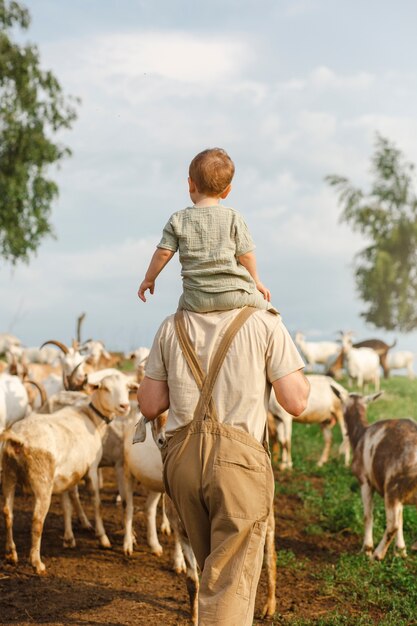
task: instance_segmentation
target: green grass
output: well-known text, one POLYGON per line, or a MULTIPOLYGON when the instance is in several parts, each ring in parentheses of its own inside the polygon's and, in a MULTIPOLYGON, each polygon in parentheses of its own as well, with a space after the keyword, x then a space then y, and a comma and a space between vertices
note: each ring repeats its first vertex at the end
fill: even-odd
MULTIPOLYGON (((281 624, 287 626, 363 626, 368 626, 373 623, 368 613, 360 616, 355 616, 354 622, 351 615, 343 615, 331 612, 324 617, 312 620, 313 619, 300 619, 294 618, 290 620, 284 619, 278 619, 278 621, 274 621, 274 624, 281 624)), ((400 622, 399 626, 405 625, 405 622, 400 622)), ((382 622, 378 622, 378 624, 382 624, 382 622)), ((388 622, 387 624, 384 626, 388 626, 388 622)))
MULTIPOLYGON (((417 507, 405 506, 404 511, 404 533, 409 555, 406 560, 395 557, 392 545, 383 563, 370 562, 363 554, 344 553, 336 554, 333 563, 319 565, 307 559, 300 562, 291 551, 280 551, 278 555, 278 567, 295 570, 305 568, 309 569, 323 591, 335 598, 340 609, 314 620, 279 616, 274 623, 297 626, 337 626, 358 625, 401 626, 417 624, 417 554, 410 552, 410 546, 417 538, 417 507), (355 618, 346 611, 346 607, 355 607, 355 618), (379 614, 378 620, 371 616, 379 614)), ((356 537, 358 546, 363 541, 363 511, 358 482, 349 469, 344 467, 342 456, 338 456, 338 447, 341 442, 340 430, 335 426, 330 462, 320 469, 316 464, 324 444, 319 426, 293 424, 293 456, 294 468, 291 473, 282 473, 277 480, 277 498, 282 494, 295 494, 300 501, 299 519, 303 521, 304 531, 312 540, 339 534, 356 537)), ((399 376, 382 382, 383 396, 368 407, 368 418, 370 422, 381 419, 411 417, 417 418, 417 382, 399 376)), ((385 512, 382 498, 376 493, 374 499, 374 536, 375 546, 380 540, 385 528, 385 512)))
POLYGON ((330 565, 324 568, 319 576, 324 584, 324 592, 331 594, 340 594, 344 597, 346 602, 354 603, 365 608, 374 607, 383 610, 385 614, 384 621, 378 624, 410 624, 410 620, 415 619, 417 610, 417 587, 416 583, 417 569, 417 558, 402 559, 398 558, 387 558, 382 563, 372 562, 363 555, 345 555, 340 556, 336 566, 330 565))
POLYGON ((308 564, 308 560, 299 558, 290 550, 279 550, 277 553, 277 567, 286 568, 293 570, 300 570, 305 568, 308 564))

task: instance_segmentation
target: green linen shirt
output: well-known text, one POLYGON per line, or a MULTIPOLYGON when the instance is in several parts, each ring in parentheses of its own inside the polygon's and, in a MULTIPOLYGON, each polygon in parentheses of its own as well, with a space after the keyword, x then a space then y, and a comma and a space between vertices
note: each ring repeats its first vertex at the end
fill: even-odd
POLYGON ((238 290, 253 293, 256 289, 255 283, 247 270, 238 261, 237 257, 253 250, 255 246, 243 217, 234 209, 220 205, 204 207, 188 207, 173 214, 165 226, 161 240, 157 247, 174 251, 179 250, 179 257, 182 268, 183 288, 200 290, 211 293, 238 290))

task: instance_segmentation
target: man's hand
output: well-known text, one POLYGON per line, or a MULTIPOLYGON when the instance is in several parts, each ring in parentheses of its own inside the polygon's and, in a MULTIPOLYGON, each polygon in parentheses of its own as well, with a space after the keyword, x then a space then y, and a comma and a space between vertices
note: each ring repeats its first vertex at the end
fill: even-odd
POLYGON ((146 280, 143 280, 139 288, 138 292, 138 296, 143 302, 147 302, 146 301, 145 293, 148 289, 153 296, 154 291, 155 283, 154 279, 153 281, 148 280, 144 279, 146 280))

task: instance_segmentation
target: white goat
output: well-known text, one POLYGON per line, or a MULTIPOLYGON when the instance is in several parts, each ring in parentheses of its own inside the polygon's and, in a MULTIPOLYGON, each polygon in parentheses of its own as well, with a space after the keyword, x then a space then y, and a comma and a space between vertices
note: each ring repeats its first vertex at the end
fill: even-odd
MULTIPOLYGON (((153 553, 159 556, 163 553, 158 539, 156 525, 156 510, 159 499, 164 492, 162 473, 162 461, 159 447, 163 444, 165 437, 166 414, 165 413, 146 426, 147 436, 143 442, 134 444, 132 442, 135 427, 133 423, 126 429, 124 439, 125 477, 124 495, 125 519, 124 554, 132 555, 134 542, 133 529, 133 494, 134 484, 137 479, 148 491, 148 495, 146 503, 147 537, 147 542, 153 553)), ((174 569, 178 574, 186 569, 178 535, 175 535, 174 564, 174 569)), ((163 530, 167 529, 166 519, 163 519, 163 530)))
MULTIPOLYGON (((22 419, 31 412, 27 390, 22 381, 16 376, 3 372, 0 376, 0 433, 17 421, 22 419)), ((1 464, 3 445, 0 441, 0 479, 2 473, 1 464)))
POLYGON ((128 380, 132 382, 136 381, 136 376, 132 373, 128 374, 117 369, 113 368, 106 368, 93 371, 88 373, 85 381, 89 384, 96 384, 101 381, 103 377, 110 375, 120 376, 124 380, 128 380))
POLYGON ((0 432, 12 425, 15 422, 23 418, 30 413, 31 409, 29 404, 27 391, 21 380, 16 376, 3 372, 0 376, 0 432))
POLYGON ((40 348, 36 347, 11 346, 6 353, 7 360, 10 361, 14 357, 27 363, 49 364, 54 365, 58 363, 58 355, 55 349, 50 346, 45 345, 40 348))
POLYGON ((380 387, 380 360, 378 354, 371 348, 366 347, 352 348, 352 341, 350 337, 346 335, 342 337, 342 347, 345 365, 350 381, 356 380, 359 388, 363 389, 364 383, 371 382, 375 385, 375 390, 378 391, 380 387))
MULTIPOLYGON (((109 425, 102 441, 102 455, 98 467, 114 467, 115 471, 118 490, 121 498, 124 499, 124 433, 131 422, 137 423, 140 415, 137 409, 137 402, 136 398, 130 401, 131 408, 128 416, 124 417, 116 416, 109 425)), ((127 376, 118 370, 114 370, 115 374, 110 370, 102 370, 93 374, 94 380, 90 380, 85 392, 69 391, 63 390, 49 397, 43 406, 40 412, 45 413, 53 413, 67 406, 75 406, 79 407, 88 403, 90 399, 89 393, 94 386, 99 384, 106 376, 113 375, 118 377, 128 385, 131 392, 137 392, 138 384, 132 378, 127 376)), ((83 514, 81 517, 86 518, 83 514)), ((78 515, 80 516, 78 508, 78 515)), ((99 479, 100 484, 100 474, 99 479)))
POLYGON ((135 361, 134 362, 135 371, 140 366, 145 366, 150 350, 146 347, 140 347, 135 350, 128 353, 125 356, 126 359, 135 361))
MULTIPOLYGON (((366 418, 366 406, 382 394, 378 393, 364 397, 358 394, 350 394, 348 398, 340 396, 336 388, 334 393, 339 396, 344 405, 344 415, 349 437, 353 451, 352 471, 359 481, 364 510, 364 521, 365 527, 363 549, 366 554, 376 560, 383 560, 391 542, 396 536, 396 550, 401 556, 406 557, 406 548, 403 535, 403 504, 417 504, 417 423, 410 419, 396 419, 382 420, 368 425, 366 418), (385 499, 386 529, 382 539, 375 550, 373 540, 373 494, 375 490, 385 499)), ((412 546, 412 550, 417 550, 417 541, 412 546)))
POLYGON ((331 378, 321 375, 307 375, 310 385, 310 392, 306 408, 298 417, 294 417, 284 410, 277 401, 273 389, 270 396, 269 409, 275 419, 277 428, 277 439, 281 446, 282 454, 280 469, 291 469, 293 465, 291 451, 292 421, 308 424, 318 423, 322 430, 324 441, 324 447, 317 465, 321 466, 328 461, 332 438, 332 429, 337 421, 343 436, 343 441, 340 447, 340 452, 344 453, 345 465, 349 465, 350 449, 343 417, 343 410, 340 400, 334 396, 331 386, 333 385, 338 388, 341 394, 347 395, 347 391, 331 378))
POLYGON ((96 367, 99 365, 101 359, 104 359, 106 361, 110 361, 111 357, 110 353, 106 349, 104 343, 101 341, 96 341, 89 339, 81 344, 79 347, 79 352, 86 357, 86 362, 96 367))
POLYGON ((21 345, 21 341, 15 336, 9 333, 0 333, 0 354, 7 353, 5 352, 13 346, 19 346, 21 345))
POLYGON ((409 379, 414 379, 414 373, 413 368, 414 354, 409 351, 396 351, 388 354, 387 359, 387 363, 389 370, 398 369, 407 369, 407 374, 409 379))
POLYGON ((51 340, 44 343, 42 347, 47 344, 52 344, 58 347, 62 353, 58 353, 62 369, 62 375, 51 374, 46 378, 40 381, 44 386, 48 395, 52 395, 63 389, 77 390, 83 387, 87 380, 87 375, 85 369, 85 363, 86 357, 81 355, 76 344, 69 348, 61 342, 55 340, 51 340))
POLYGON ((316 364, 320 364, 325 365, 331 357, 335 356, 340 350, 340 344, 331 341, 313 342, 309 342, 305 341, 305 337, 301 332, 297 332, 295 336, 295 343, 299 348, 309 367, 312 367, 316 364))
POLYGON ((129 385, 119 377, 110 376, 103 379, 91 396, 91 403, 81 407, 67 407, 49 416, 42 414, 34 414, 19 422, 0 435, 0 440, 5 442, 3 454, 3 479, 4 509, 6 532, 6 560, 17 563, 17 553, 13 538, 13 502, 16 483, 21 479, 32 491, 35 499, 32 527, 32 543, 30 560, 39 575, 46 570, 40 556, 40 545, 44 521, 49 509, 52 493, 61 493, 64 512, 65 529, 64 536, 64 546, 73 547, 75 543, 71 521, 71 504, 70 499, 73 489, 86 473, 89 477, 94 499, 96 534, 102 547, 110 547, 110 542, 105 532, 100 512, 100 501, 97 480, 97 467, 102 454, 102 439, 108 427, 108 423, 117 415, 127 415, 130 409, 129 398, 129 385))

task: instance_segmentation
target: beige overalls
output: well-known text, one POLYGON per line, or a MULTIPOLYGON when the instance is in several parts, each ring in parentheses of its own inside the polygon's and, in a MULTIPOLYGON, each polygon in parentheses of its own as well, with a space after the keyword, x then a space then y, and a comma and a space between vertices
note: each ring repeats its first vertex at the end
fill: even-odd
POLYGON ((235 335, 246 320, 256 309, 246 307, 240 311, 227 330, 214 356, 206 377, 185 329, 182 310, 175 315, 175 328, 181 348, 201 393, 192 422, 172 436, 163 452, 165 489, 173 500, 187 533, 202 573, 199 598, 199 626, 252 626, 256 591, 261 570, 268 515, 273 504, 274 480, 267 443, 263 445, 243 430, 219 422, 211 394, 225 356, 235 335))

